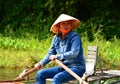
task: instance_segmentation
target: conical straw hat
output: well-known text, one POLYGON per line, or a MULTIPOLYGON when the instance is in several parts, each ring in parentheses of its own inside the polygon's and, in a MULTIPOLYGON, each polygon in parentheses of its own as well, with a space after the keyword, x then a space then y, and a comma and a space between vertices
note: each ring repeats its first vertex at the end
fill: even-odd
POLYGON ((51 27, 50 31, 52 31, 54 33, 58 33, 58 28, 59 28, 58 24, 63 21, 67 21, 70 20, 73 27, 73 29, 74 29, 80 25, 80 20, 77 19, 71 16, 65 14, 61 14, 53 24, 51 27))

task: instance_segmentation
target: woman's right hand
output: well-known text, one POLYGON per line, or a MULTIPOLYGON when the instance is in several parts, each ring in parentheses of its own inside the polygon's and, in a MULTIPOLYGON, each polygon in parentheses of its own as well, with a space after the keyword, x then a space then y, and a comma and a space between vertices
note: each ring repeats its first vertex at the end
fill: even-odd
POLYGON ((39 63, 37 63, 33 66, 38 70, 42 68, 42 65, 39 63))

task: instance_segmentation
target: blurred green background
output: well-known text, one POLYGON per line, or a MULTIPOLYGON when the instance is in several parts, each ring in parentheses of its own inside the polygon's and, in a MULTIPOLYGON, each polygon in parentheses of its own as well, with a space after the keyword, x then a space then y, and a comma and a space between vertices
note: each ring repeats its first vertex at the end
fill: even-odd
MULTIPOLYGON (((81 23, 81 24, 75 31, 79 33, 82 39, 84 51, 84 55, 86 55, 87 46, 92 45, 96 45, 100 48, 99 49, 98 53, 102 64, 102 67, 112 69, 120 69, 120 50, 119 52, 120 46, 120 7, 119 9, 120 1, 118 0, 16 0, 0 0, 0 68, 17 68, 27 66, 33 67, 35 63, 39 61, 44 57, 48 50, 50 46, 52 38, 53 38, 54 34, 50 32, 50 28, 52 24, 60 14, 64 13, 80 19, 81 23)), ((54 63, 50 63, 50 64, 45 67, 48 67, 56 65, 54 63)))

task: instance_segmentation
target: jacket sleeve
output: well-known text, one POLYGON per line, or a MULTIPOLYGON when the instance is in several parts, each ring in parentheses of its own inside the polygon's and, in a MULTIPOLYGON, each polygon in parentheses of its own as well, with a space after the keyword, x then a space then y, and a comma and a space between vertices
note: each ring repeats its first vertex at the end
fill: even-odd
POLYGON ((49 59, 50 55, 55 55, 56 53, 54 46, 54 43, 56 38, 54 37, 52 41, 51 47, 50 48, 47 54, 39 63, 43 66, 44 66, 50 62, 52 60, 49 59))

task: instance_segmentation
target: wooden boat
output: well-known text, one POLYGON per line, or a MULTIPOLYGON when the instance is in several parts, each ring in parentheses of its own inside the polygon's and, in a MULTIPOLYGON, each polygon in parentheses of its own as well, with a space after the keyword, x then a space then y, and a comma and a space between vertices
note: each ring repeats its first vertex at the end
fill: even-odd
POLYGON ((1 84, 24 84, 26 83, 16 82, 4 82, 0 83, 1 84))
POLYGON ((26 82, 33 81, 35 80, 35 78, 31 78, 27 80, 25 79, 13 80, 3 80, 1 81, 0 79, 0 84, 26 84, 26 82))

